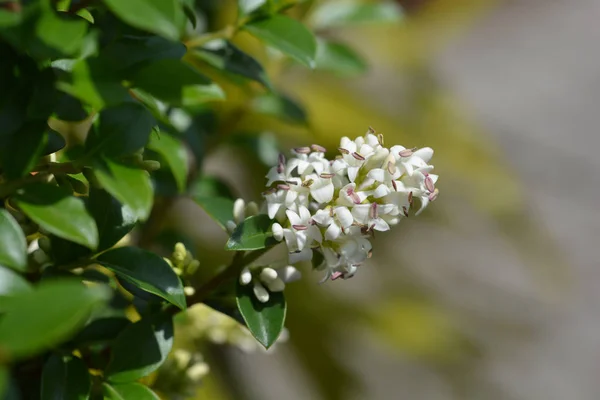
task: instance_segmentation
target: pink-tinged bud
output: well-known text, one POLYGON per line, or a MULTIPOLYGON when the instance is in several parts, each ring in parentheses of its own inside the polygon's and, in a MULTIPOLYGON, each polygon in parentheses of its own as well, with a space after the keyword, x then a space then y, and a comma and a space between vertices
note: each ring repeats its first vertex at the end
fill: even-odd
POLYGON ((370 208, 370 214, 369 214, 371 219, 375 219, 378 218, 378 204, 373 202, 370 208))
POLYGON ((434 192, 435 190, 435 186, 433 181, 429 175, 427 175, 424 182, 426 189, 430 192, 434 192))
POLYGON ((399 190, 397 189, 397 185, 395 180, 392 180, 392 185, 395 191, 399 190))
POLYGON ((366 160, 365 159, 365 157, 356 152, 353 152, 352 155, 355 159, 362 161, 366 160))
POLYGON ((338 271, 334 272, 331 276, 331 280, 333 281, 338 279, 343 276, 342 272, 338 271))
POLYGON ((319 176, 324 179, 329 179, 334 177, 336 175, 332 173, 321 173, 319 176))
POLYGON ((376 132, 376 130, 370 126, 368 128, 368 132, 372 134, 375 134, 376 132))
POLYGON ((432 193, 430 193, 428 197, 429 201, 433 201, 436 200, 439 194, 439 189, 436 188, 432 193))
POLYGON ((348 150, 344 148, 340 147, 339 146, 338 151, 340 151, 340 153, 345 154, 350 154, 349 150, 348 150))
POLYGON ((296 229, 294 230, 302 231, 306 230, 309 228, 305 225, 292 225, 292 228, 296 229))
POLYGON ((400 150, 399 155, 401 157, 408 157, 412 156, 414 152, 413 149, 405 149, 401 151, 400 150))
POLYGON ((413 192, 411 192, 413 191, 409 192, 408 197, 408 201, 411 206, 413 202, 413 192))
POLYGON ((290 190, 290 186, 285 184, 278 184, 277 187, 277 189, 284 190, 290 190))
POLYGON ((378 141, 381 146, 384 146, 384 138, 383 134, 378 134, 377 137, 378 141))
POLYGON ((294 151, 299 154, 309 154, 311 151, 312 150, 308 147, 297 147, 299 148, 295 148, 294 151))
POLYGON ((390 161, 387 165, 387 171, 391 174, 393 175, 396 171, 396 167, 395 164, 390 161))
POLYGON ((402 207, 404 216, 407 217, 409 216, 408 211, 406 207, 407 206, 404 206, 402 207))
POLYGON ((311 146, 312 150, 316 152, 320 152, 325 153, 326 151, 326 149, 324 147, 317 144, 312 144, 311 146))

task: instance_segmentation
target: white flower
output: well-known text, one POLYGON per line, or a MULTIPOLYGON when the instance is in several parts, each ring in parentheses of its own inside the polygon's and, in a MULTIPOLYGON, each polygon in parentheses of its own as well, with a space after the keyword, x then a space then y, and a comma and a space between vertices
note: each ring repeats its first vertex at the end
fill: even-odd
POLYGON ((369 230, 386 231, 390 229, 390 228, 386 219, 391 219, 398 214, 397 208, 392 204, 384 204, 373 203, 369 204, 364 204, 358 205, 352 208, 352 216, 354 217, 355 221, 364 226, 369 230))
POLYGON ((292 229, 288 231, 294 234, 292 235, 286 235, 286 242, 290 248, 294 248, 298 250, 302 250, 306 247, 311 245, 313 241, 322 242, 322 233, 312 220, 312 216, 307 208, 300 205, 298 213, 287 209, 286 214, 291 224, 292 229), (293 239, 295 239, 295 244, 293 243, 293 239))
POLYGON ((336 202, 339 205, 348 207, 352 207, 365 201, 368 196, 367 192, 356 190, 356 183, 350 183, 345 186, 341 188, 339 192, 339 196, 336 202))
POLYGON ((325 234, 325 240, 333 240, 337 239, 344 229, 348 228, 352 225, 354 218, 352 214, 348 208, 343 206, 332 208, 327 209, 329 210, 321 210, 317 211, 312 219, 322 226, 327 227, 325 234))

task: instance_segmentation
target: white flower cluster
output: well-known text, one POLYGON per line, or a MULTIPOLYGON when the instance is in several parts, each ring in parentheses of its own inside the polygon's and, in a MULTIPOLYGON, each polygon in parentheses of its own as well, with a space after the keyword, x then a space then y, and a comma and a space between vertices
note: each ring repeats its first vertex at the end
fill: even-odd
MULTIPOLYGON (((432 148, 410 149, 397 145, 387 149, 384 145, 382 136, 370 129, 365 135, 354 140, 344 137, 338 150, 341 154, 331 161, 325 158, 325 149, 317 145, 292 149, 293 157, 287 160, 280 154, 278 165, 271 169, 267 176, 269 189, 264 194, 266 201, 266 211, 269 217, 277 221, 272 227, 273 236, 280 241, 285 240, 289 253, 289 264, 312 259, 314 250, 320 252, 325 260, 320 267, 326 271, 324 280, 352 277, 363 262, 371 256, 372 247, 369 239, 374 231, 386 231, 407 216, 416 199, 420 201, 419 213, 439 195, 435 186, 438 176, 431 173, 434 167, 428 164, 433 154, 432 148)), ((272 289, 277 289, 281 286, 276 283, 272 289)), ((264 281, 271 291, 271 285, 264 281)))

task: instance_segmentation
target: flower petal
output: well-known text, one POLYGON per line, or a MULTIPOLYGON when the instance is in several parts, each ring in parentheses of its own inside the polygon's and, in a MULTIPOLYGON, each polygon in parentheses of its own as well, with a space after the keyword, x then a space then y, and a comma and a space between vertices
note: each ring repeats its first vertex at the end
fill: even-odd
POLYGON ((350 211, 347 207, 336 207, 334 210, 336 216, 342 227, 346 228, 350 226, 353 223, 354 219, 351 212, 350 211))
POLYGON ((319 203, 328 203, 332 200, 334 192, 334 188, 333 184, 330 179, 319 179, 310 186, 310 192, 313 198, 319 203))

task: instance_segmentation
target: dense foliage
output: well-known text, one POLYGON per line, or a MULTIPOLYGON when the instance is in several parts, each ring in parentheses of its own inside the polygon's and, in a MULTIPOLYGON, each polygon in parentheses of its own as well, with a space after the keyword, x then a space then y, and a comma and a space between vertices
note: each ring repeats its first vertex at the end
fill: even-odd
MULTIPOLYGON (((224 297, 223 293, 237 296, 237 308, 228 303, 219 308, 245 324, 260 343, 269 348, 283 331, 286 307, 283 293, 272 294, 270 301, 261 304, 236 280, 243 268, 275 244, 270 223, 249 222, 244 230, 239 226, 228 245, 234 259, 223 272, 212 265, 202 281, 195 279, 198 263, 181 244, 167 259, 151 250, 161 231, 161 216, 165 206, 177 196, 191 196, 224 230, 234 217, 234 200, 227 186, 202 174, 202 162, 207 150, 230 137, 216 135, 235 125, 235 116, 218 113, 232 87, 248 93, 250 100, 238 107, 245 112, 269 115, 292 124, 307 124, 303 107, 276 89, 260 60, 274 59, 347 76, 365 71, 366 63, 349 47, 326 36, 333 27, 371 21, 396 20, 399 10, 387 3, 319 4, 314 1, 238 0, 237 14, 224 24, 211 18, 221 1, 167 0, 4 0, 0 2, 0 254, 0 390, 18 398, 157 398, 150 388, 137 382, 157 370, 167 359, 173 345, 173 319, 191 305, 224 297), (233 43, 236 36, 243 33, 260 44, 260 57, 249 54, 233 43), (300 21, 310 13, 311 25, 319 37, 300 21)), ((256 147, 258 138, 250 135, 244 143, 256 147)))

